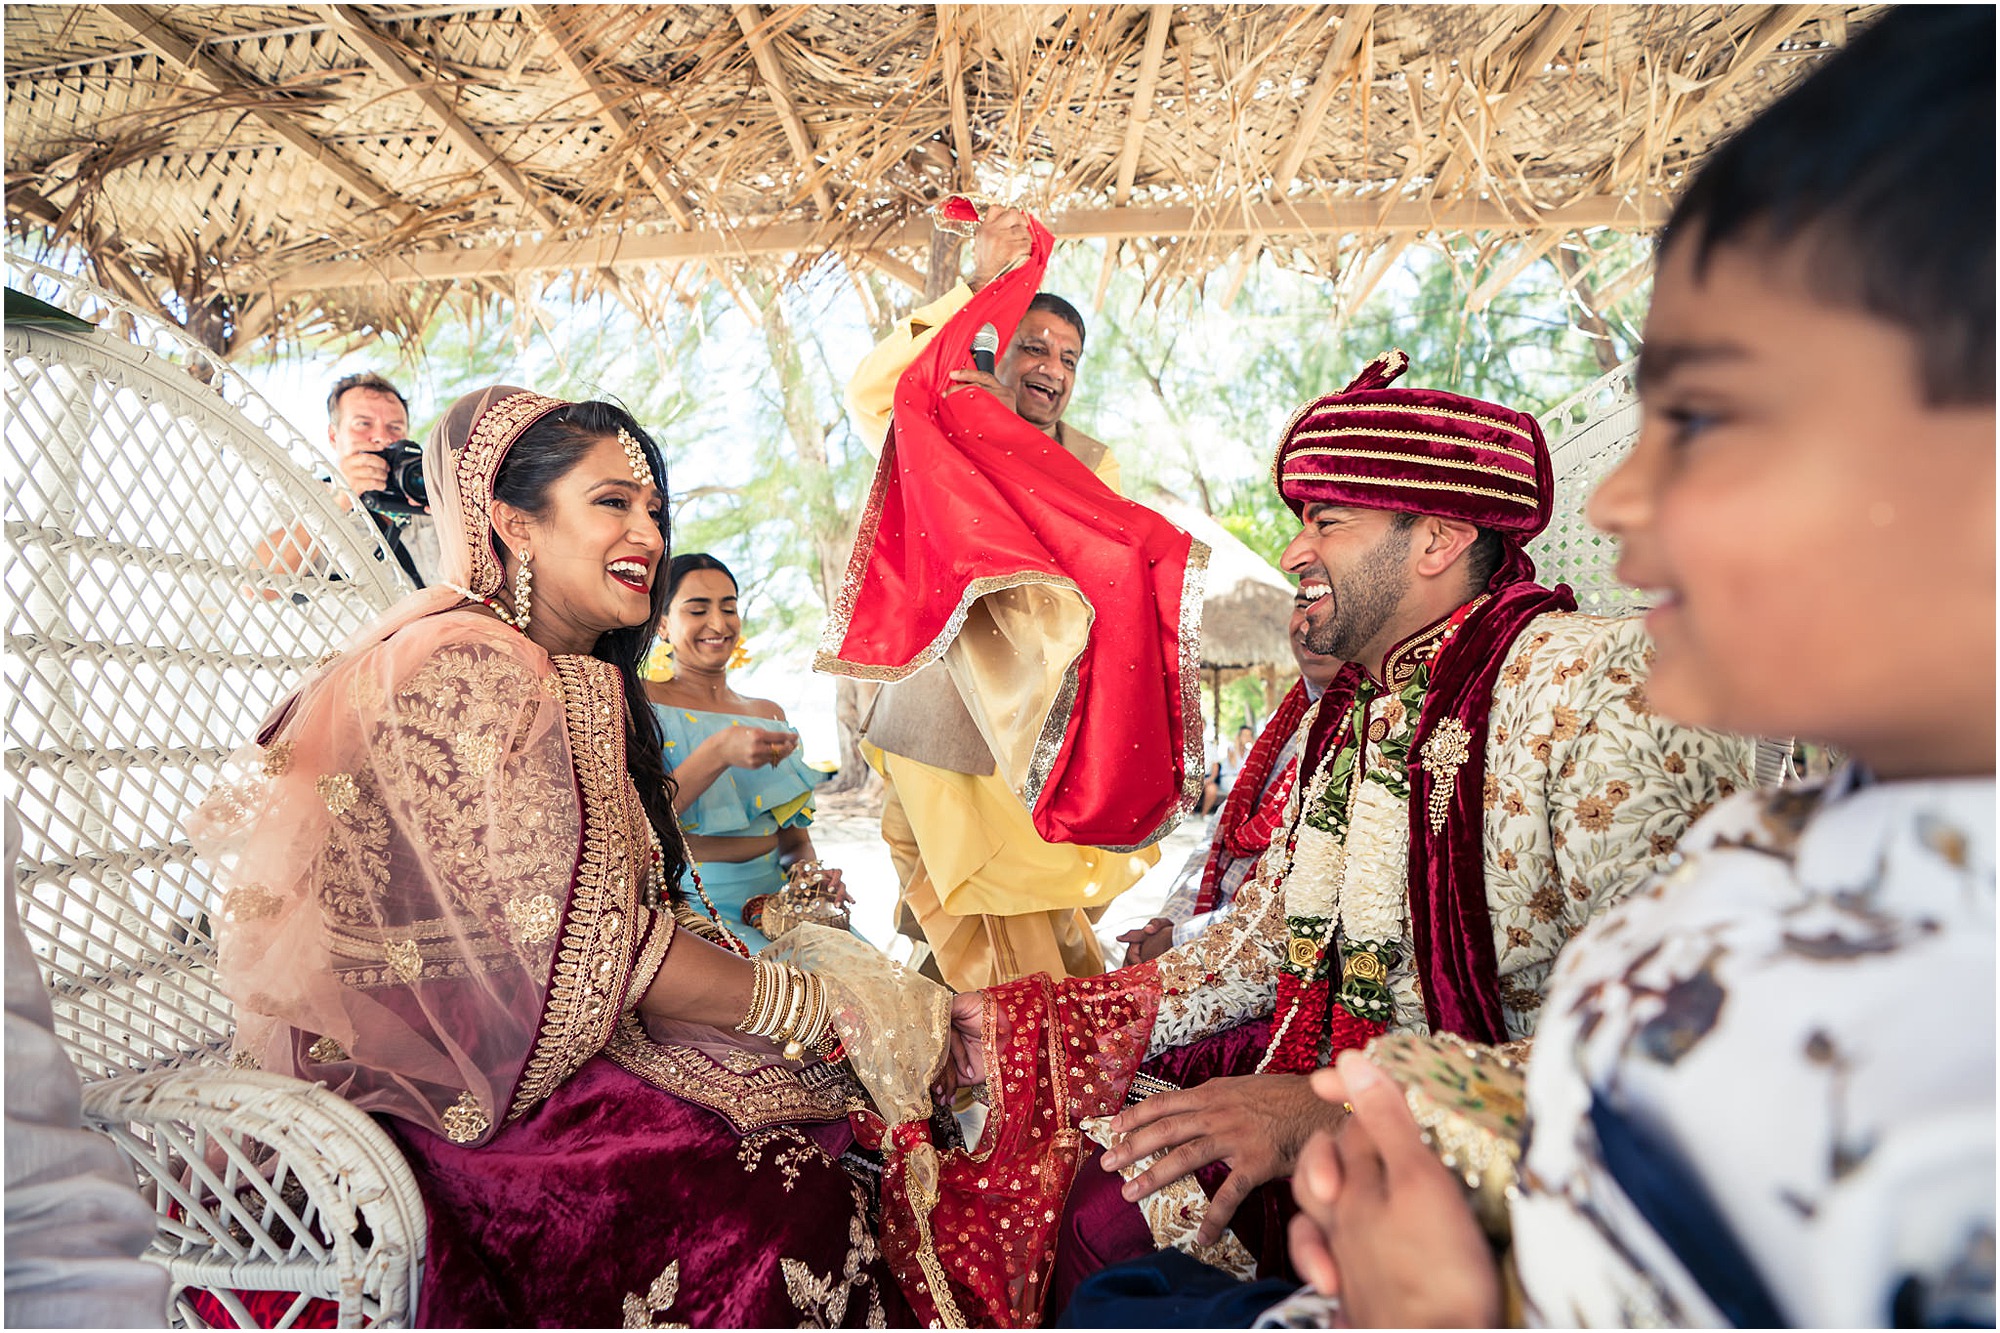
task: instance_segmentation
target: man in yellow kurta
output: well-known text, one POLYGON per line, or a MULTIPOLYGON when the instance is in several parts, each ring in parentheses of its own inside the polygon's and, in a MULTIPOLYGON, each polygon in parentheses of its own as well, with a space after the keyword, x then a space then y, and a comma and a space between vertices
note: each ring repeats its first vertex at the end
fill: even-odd
MULTIPOLYGON (((1057 977, 1099 975, 1106 967, 1091 924, 1103 906, 1137 881, 1159 856, 1155 847, 1131 854, 1043 841, 1027 809, 998 769, 973 708, 939 661, 904 681, 883 686, 863 723, 863 750, 887 783, 882 827, 901 881, 904 924, 912 917, 933 951, 939 973, 956 990, 978 989, 1041 971, 1057 977)), ((991 391, 1085 464, 1115 491, 1119 465, 1104 445, 1063 422, 1084 344, 1083 319, 1068 302, 1045 292, 1035 298, 991 376, 970 369, 954 372, 954 379, 991 391)), ((932 336, 987 283, 1028 257, 1030 236, 1024 215, 1005 209, 988 218, 974 239, 974 277, 905 318, 862 362, 847 387, 848 408, 870 449, 879 450, 888 433, 895 385, 932 336)))

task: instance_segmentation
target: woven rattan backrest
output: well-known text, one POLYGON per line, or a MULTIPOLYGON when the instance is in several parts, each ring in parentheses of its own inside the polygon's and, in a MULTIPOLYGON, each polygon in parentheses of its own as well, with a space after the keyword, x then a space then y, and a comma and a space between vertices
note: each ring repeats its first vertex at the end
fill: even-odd
POLYGON ((1646 606, 1639 594, 1619 583, 1614 571, 1618 553, 1617 542, 1590 526, 1584 511, 1594 487, 1627 455, 1639 433, 1640 412, 1633 381, 1633 363, 1627 363, 1543 415, 1540 420, 1550 444, 1557 490, 1553 516, 1547 529, 1527 546, 1542 584, 1567 583, 1575 590, 1580 612, 1603 615, 1628 615, 1646 606))
POLYGON ((22 923, 53 994, 57 1031, 86 1077, 222 1059, 230 1031, 228 1006, 213 984, 215 901, 208 868, 194 860, 181 825, 231 749, 243 742, 300 671, 399 596, 401 585, 365 518, 345 513, 303 467, 313 451, 234 371, 164 325, 93 289, 8 258, 9 283, 125 330, 76 332, 9 325, 5 334, 6 764, 23 830, 17 886, 22 923), (316 554, 306 574, 273 574, 258 556, 266 534, 301 526, 316 554))

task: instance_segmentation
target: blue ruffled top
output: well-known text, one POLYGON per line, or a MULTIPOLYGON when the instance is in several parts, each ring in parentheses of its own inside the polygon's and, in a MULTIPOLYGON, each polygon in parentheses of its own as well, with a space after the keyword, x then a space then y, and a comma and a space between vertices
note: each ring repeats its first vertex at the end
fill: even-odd
MULTIPOLYGON (((686 832, 714 836, 756 836, 776 833, 780 828, 808 826, 814 817, 813 790, 832 775, 805 762, 797 749, 775 767, 726 767, 680 818, 686 832)), ((709 737, 728 726, 747 725, 764 729, 797 732, 789 722, 734 714, 723 714, 653 703, 664 737, 664 764, 671 771, 709 737)))

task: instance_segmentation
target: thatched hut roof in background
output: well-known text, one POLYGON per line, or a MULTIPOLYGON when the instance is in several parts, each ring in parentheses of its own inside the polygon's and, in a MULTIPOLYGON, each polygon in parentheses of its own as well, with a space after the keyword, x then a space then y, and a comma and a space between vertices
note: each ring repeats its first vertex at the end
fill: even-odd
POLYGON ((1201 664, 1204 669, 1230 671, 1268 667, 1293 672, 1297 666, 1286 634, 1294 597, 1294 583, 1207 514, 1191 505, 1165 500, 1154 505, 1159 512, 1210 548, 1204 589, 1201 664))
POLYGON ((1109 237, 1112 255, 1159 281, 1245 271, 1257 251, 1367 287, 1411 238, 1447 231, 1535 237, 1527 263, 1578 229, 1653 226, 1688 167, 1880 7, 1723 5, 823 5, 8 5, 5 9, 7 222, 12 233, 80 243, 103 282, 161 302, 222 350, 305 328, 407 328, 447 292, 484 297, 565 272, 635 281, 666 293, 742 262, 796 265, 831 250, 921 287, 934 260, 926 209, 947 192, 974 187, 1020 199, 1052 218, 1060 235, 1109 237))

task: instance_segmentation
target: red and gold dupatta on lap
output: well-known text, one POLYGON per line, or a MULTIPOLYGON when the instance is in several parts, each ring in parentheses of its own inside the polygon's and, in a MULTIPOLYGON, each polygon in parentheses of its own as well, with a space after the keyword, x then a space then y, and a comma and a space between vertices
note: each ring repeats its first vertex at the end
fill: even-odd
POLYGON ((1031 261, 983 288, 931 341, 898 382, 891 435, 881 455, 846 574, 814 666, 831 674, 894 682, 943 659, 1005 776, 1045 840, 1127 851, 1150 845, 1168 833, 1197 796, 1202 756, 1197 692, 1201 599, 1208 549, 1153 511, 1114 493, 1066 449, 981 390, 953 385, 949 372, 970 365, 970 341, 983 324, 1011 333, 1037 290, 1053 243, 1047 230, 1031 220, 1031 261))

